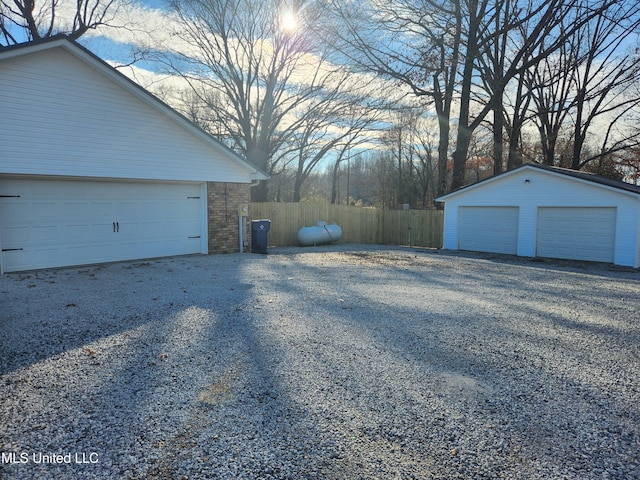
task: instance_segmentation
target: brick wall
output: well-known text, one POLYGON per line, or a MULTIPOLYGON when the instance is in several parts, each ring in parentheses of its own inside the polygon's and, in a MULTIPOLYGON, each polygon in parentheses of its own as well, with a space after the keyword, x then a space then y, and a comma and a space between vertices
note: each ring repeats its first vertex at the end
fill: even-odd
MULTIPOLYGON (((238 203, 250 203, 250 190, 248 184, 208 182, 207 186, 208 222, 208 243, 209 253, 230 253, 239 251, 239 236, 238 203)), ((244 233, 244 240, 250 242, 250 222, 247 218, 247 227, 244 233)))

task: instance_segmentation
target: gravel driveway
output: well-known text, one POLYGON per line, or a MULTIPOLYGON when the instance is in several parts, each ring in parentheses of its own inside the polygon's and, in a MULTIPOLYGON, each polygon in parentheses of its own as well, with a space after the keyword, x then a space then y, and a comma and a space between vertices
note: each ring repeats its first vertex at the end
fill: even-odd
POLYGON ((4 275, 0 279, 0 479, 92 478, 117 479, 479 479, 640 479, 640 271, 568 262, 535 262, 516 258, 346 244, 315 248, 277 248, 268 255, 193 256, 4 275))

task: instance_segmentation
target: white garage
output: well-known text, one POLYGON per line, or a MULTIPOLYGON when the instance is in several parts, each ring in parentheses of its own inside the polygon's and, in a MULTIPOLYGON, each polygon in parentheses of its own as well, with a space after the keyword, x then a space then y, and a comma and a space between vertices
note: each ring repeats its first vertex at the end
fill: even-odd
POLYGON ((4 272, 196 253, 208 253, 217 246, 210 239, 226 228, 219 238, 239 238, 237 223, 218 224, 222 210, 227 214, 232 191, 234 201, 248 201, 249 185, 267 176, 145 90, 76 43, 65 37, 0 49, 0 208, 0 271, 4 272), (224 194, 226 204, 218 204, 220 193, 224 194))
POLYGON ((513 254, 524 256, 607 262, 625 266, 640 267, 640 187, 582 172, 540 165, 525 165, 519 168, 463 188, 439 198, 445 204, 444 247, 448 249, 513 254))

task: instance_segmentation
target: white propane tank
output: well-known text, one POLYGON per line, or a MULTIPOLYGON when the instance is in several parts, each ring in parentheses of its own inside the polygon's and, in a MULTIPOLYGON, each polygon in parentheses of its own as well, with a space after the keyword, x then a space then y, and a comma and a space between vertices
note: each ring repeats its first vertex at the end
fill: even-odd
POLYGON ((328 224, 324 221, 320 221, 315 226, 303 227, 298 231, 298 241, 300 246, 308 246, 336 242, 342 237, 342 230, 337 224, 328 224))

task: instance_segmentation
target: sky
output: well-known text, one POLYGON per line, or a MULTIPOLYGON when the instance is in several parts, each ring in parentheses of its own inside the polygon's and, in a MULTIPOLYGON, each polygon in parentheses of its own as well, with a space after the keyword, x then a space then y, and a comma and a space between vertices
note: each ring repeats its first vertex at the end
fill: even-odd
MULTIPOLYGON (((110 28, 100 27, 96 30, 90 30, 77 41, 104 60, 112 64, 126 64, 131 61, 133 48, 136 43, 147 40, 146 35, 141 32, 154 30, 158 31, 163 22, 162 12, 167 10, 167 2, 163 0, 144 0, 144 2, 139 1, 120 8, 115 16, 117 17, 109 22, 117 25, 127 25, 127 28, 110 28)), ((63 22, 73 18, 76 0, 61 0, 57 2, 56 16, 58 22, 63 22)), ((19 42, 27 42, 25 33, 15 29, 11 32, 19 42)), ((155 68, 152 63, 148 62, 139 66, 151 69, 155 68)), ((59 23, 63 30, 68 31, 62 23, 59 23)), ((121 0, 115 0, 114 4, 118 5, 121 0)), ((36 0, 41 5, 44 0, 36 0)), ((99 0, 102 4, 105 0, 99 0)), ((43 25, 47 24, 45 19, 43 25)))
MULTIPOLYGON (((137 44, 145 44, 152 38, 154 43, 171 41, 167 36, 171 22, 166 15, 167 9, 165 0, 147 0, 143 3, 136 3, 122 10, 118 22, 135 26, 134 28, 120 29, 107 28, 97 32, 92 32, 81 39, 81 43, 97 55, 115 66, 125 63, 129 63, 132 57, 132 49, 137 44)), ((158 66, 152 62, 143 61, 137 62, 133 68, 120 68, 121 72, 129 76, 146 88, 153 92, 156 88, 156 82, 160 81, 165 85, 171 85, 178 86, 182 83, 179 79, 158 75, 158 66)), ((295 19, 288 18, 293 27, 295 19)))
MULTIPOLYGON (((155 46, 165 44, 175 47, 177 41, 169 36, 172 20, 167 14, 168 8, 162 8, 165 4, 164 0, 149 0, 142 4, 133 4, 121 10, 115 23, 126 24, 131 27, 126 29, 106 28, 89 32, 79 40, 82 45, 132 79, 153 93, 159 94, 161 88, 165 93, 172 88, 179 89, 185 88, 185 82, 177 76, 172 76, 161 72, 158 64, 148 61, 139 61, 132 66, 122 67, 121 64, 128 64, 132 58, 132 51, 139 45, 151 44, 155 46)), ((355 74, 354 79, 360 85, 373 85, 386 82, 369 75, 355 74)), ((298 28, 296 18, 284 15, 283 20, 285 28, 298 28)), ((173 99, 167 98, 166 93, 158 95, 165 101, 174 107, 180 109, 173 99)), ((299 72, 298 76, 301 81, 307 81, 304 72, 299 72)), ((400 92, 396 84, 394 92, 400 92)), ((190 45, 181 45, 185 48, 190 48, 190 45)))
MULTIPOLYGON (((151 45, 155 46, 162 45, 173 47, 179 46, 184 49, 190 49, 195 56, 196 50, 170 36, 173 21, 165 0, 145 0, 144 3, 134 3, 120 9, 113 24, 127 25, 127 28, 101 28, 95 31, 90 31, 78 40, 84 46, 101 58, 116 67, 123 64, 129 64, 133 57, 133 52, 137 46, 151 45)), ((120 68, 121 72, 129 76, 134 70, 137 74, 137 80, 143 81, 143 77, 154 78, 153 74, 144 76, 142 69, 147 70, 152 73, 161 71, 157 63, 142 60, 136 62, 134 69, 120 68)), ((296 17, 285 12, 283 16, 283 24, 285 28, 298 28, 298 23, 296 17)), ((381 82, 381 80, 370 76, 361 80, 367 83, 381 82)), ((69 0, 60 0, 69 4, 72 9, 75 2, 69 0)), ((141 86, 148 88, 149 84, 141 86)))
MULTIPOLYGON (((169 36, 172 20, 167 14, 168 10, 166 0, 146 0, 142 2, 134 3, 121 7, 112 23, 119 25, 126 25, 128 28, 101 28, 96 31, 91 31, 81 38, 79 42, 102 59, 117 67, 131 62, 136 45, 156 44, 164 44, 171 45, 176 41, 169 36)), ((178 78, 160 74, 158 64, 145 60, 137 62, 134 66, 118 69, 124 74, 130 77, 153 93, 157 93, 159 82, 168 85, 178 86, 183 83, 178 78)), ((68 8, 68 12, 58 11, 58 18, 72 18, 72 13, 75 8, 75 0, 59 0, 58 9, 68 8)), ((373 81, 373 77, 362 76, 362 83, 368 83, 373 81)), ((295 19, 288 19, 293 23, 295 19)))
MULTIPOLYGON (((151 32, 157 37, 164 31, 166 36, 167 29, 165 12, 167 11, 164 0, 147 0, 143 3, 135 3, 121 8, 113 22, 116 25, 124 25, 124 28, 116 28, 102 27, 94 31, 89 31, 78 41, 104 60, 117 64, 127 64, 131 61, 133 48, 137 45, 143 45, 149 42, 151 32)), ((146 68, 152 68, 153 64, 147 63, 146 68)))

